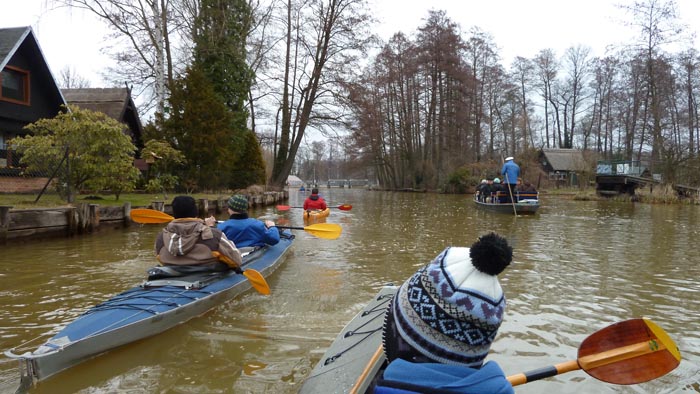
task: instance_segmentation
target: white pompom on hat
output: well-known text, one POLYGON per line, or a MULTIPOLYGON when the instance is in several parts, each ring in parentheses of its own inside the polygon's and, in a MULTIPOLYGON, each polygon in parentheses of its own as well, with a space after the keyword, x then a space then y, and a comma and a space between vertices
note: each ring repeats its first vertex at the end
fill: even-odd
POLYGON ((401 286, 388 308, 384 328, 384 348, 389 360, 403 358, 410 361, 435 362, 479 368, 488 352, 502 321, 506 304, 505 297, 497 277, 512 261, 512 249, 504 238, 494 233, 481 236, 470 248, 450 247, 441 252, 431 263, 421 269, 401 286))

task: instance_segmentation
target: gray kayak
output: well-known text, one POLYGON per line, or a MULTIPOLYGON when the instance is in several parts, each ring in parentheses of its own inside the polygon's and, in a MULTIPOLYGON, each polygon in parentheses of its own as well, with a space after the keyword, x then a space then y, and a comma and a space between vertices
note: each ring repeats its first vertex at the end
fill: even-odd
POLYGON ((306 379, 300 391, 301 394, 329 393, 365 393, 374 378, 386 360, 382 345, 382 331, 384 319, 388 304, 398 289, 398 286, 389 285, 383 287, 373 299, 344 327, 306 379))

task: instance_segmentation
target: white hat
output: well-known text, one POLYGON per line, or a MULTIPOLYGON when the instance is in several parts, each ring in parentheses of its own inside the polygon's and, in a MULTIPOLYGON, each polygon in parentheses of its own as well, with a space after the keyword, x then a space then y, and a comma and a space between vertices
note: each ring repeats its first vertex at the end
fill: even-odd
POLYGON ((513 157, 509 156, 510 157, 506 157, 505 160, 506 161, 514 160, 513 159, 513 157))

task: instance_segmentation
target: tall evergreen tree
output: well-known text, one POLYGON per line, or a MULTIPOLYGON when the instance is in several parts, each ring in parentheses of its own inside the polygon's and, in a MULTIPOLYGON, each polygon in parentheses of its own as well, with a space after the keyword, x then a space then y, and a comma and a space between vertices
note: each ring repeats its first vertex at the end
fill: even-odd
POLYGON ((220 98, 229 112, 231 121, 228 126, 232 133, 232 139, 221 143, 230 147, 227 157, 221 159, 234 163, 235 172, 230 172, 227 186, 240 188, 248 186, 253 183, 264 183, 264 162, 259 144, 253 133, 246 127, 249 113, 246 107, 247 96, 254 79, 254 74, 246 62, 246 38, 252 23, 252 10, 246 0, 201 0, 201 10, 195 24, 195 32, 194 67, 205 74, 214 91, 220 98))
POLYGON ((203 189, 218 189, 228 186, 235 165, 231 158, 235 137, 231 125, 233 121, 231 113, 221 100, 209 79, 201 69, 194 66, 188 69, 184 78, 175 82, 171 88, 170 105, 170 113, 166 119, 162 114, 156 114, 156 122, 163 137, 186 156, 187 165, 180 177, 188 191, 203 189))

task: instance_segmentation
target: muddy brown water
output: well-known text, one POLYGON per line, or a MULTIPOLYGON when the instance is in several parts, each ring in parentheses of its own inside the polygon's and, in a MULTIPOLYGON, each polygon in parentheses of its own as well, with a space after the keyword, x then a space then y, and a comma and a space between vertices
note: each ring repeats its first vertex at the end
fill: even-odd
MULTIPOLYGON (((273 291, 268 297, 250 291, 185 324, 151 338, 119 348, 34 386, 30 393, 294 393, 338 332, 385 283, 400 284, 447 246, 469 246, 481 234, 493 230, 505 236, 514 247, 514 262, 500 277, 508 302, 505 318, 487 359, 497 361, 508 375, 575 359, 578 346, 591 333, 617 321, 646 316, 664 328, 679 346, 684 360, 677 369, 656 381, 630 386, 603 384, 580 370, 518 387, 516 393, 675 393, 700 392, 700 207, 602 202, 583 202, 543 196, 540 212, 532 217, 516 217, 477 210, 467 196, 379 192, 356 189, 320 189, 330 205, 353 204, 352 211, 334 210, 327 222, 340 224, 344 231, 338 240, 323 240, 299 230, 290 254, 277 272, 267 279, 273 291)), ((104 231, 88 236, 0 246, 0 349, 5 350, 31 340, 42 341, 92 305, 142 281, 147 268, 153 265, 152 243, 161 225, 134 225, 124 229, 104 231)), ((17 363, 2 355, 0 359, 0 392, 14 392, 18 384, 17 363)), ((294 226, 303 226, 300 209, 279 215, 272 207, 252 212, 294 226)), ((305 194, 292 190, 288 205, 301 206, 305 194)))

